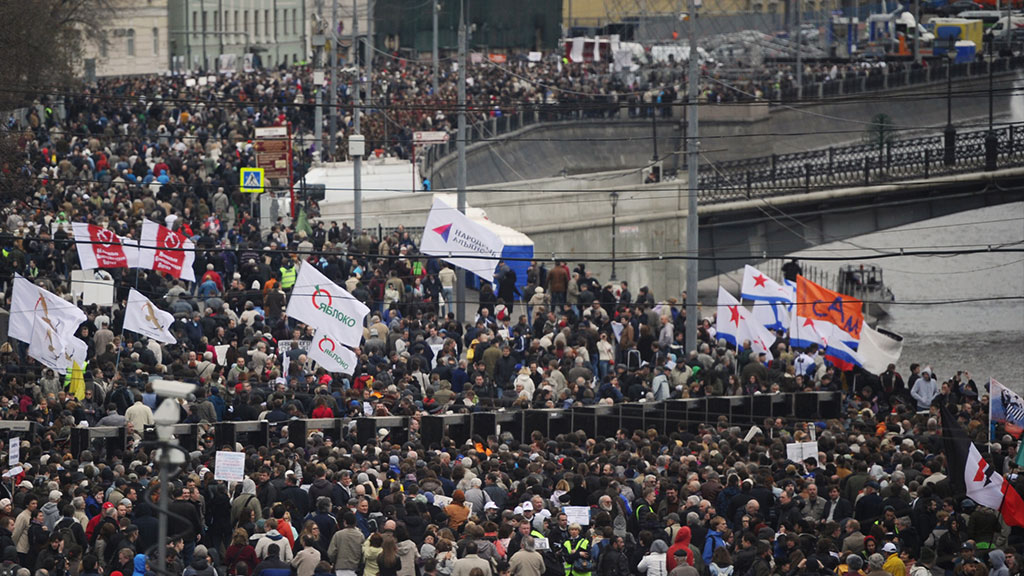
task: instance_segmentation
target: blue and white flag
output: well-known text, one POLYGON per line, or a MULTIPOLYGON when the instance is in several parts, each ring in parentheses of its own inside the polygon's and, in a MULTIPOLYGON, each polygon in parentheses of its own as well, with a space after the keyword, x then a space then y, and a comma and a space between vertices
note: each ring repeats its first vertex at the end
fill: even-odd
POLYGON ((770 362, 773 358, 770 348, 777 338, 770 331, 753 319, 753 315, 735 298, 726 290, 720 286, 718 299, 716 328, 718 337, 722 338, 739 349, 743 348, 743 343, 749 340, 752 350, 757 354, 764 352, 770 362))
POLYGON ((1004 423, 1006 432, 1019 439, 1024 428, 1024 400, 1016 393, 1012 391, 994 379, 990 379, 990 388, 989 392, 990 400, 990 420, 994 423, 1004 423))
POLYGON ((791 288, 785 285, 781 285, 750 265, 746 265, 741 290, 741 297, 755 302, 753 311, 754 319, 771 330, 783 330, 789 327, 789 310, 792 306, 795 296, 795 287, 791 288))

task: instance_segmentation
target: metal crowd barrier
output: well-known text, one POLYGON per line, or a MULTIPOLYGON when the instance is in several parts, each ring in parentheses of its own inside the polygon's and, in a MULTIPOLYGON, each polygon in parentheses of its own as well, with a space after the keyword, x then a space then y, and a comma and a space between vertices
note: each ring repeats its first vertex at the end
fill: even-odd
MULTIPOLYGON (((609 437, 621 428, 631 430, 653 428, 666 434, 685 429, 694 433, 702 424, 714 426, 723 415, 731 427, 764 424, 765 419, 780 418, 788 422, 838 418, 842 413, 842 394, 838 392, 803 392, 798 393, 675 399, 660 402, 586 406, 567 409, 541 409, 481 411, 464 414, 426 415, 420 419, 420 438, 425 447, 441 447, 448 439, 460 446, 473 438, 509 432, 520 442, 529 442, 532 432, 537 431, 547 438, 580 430, 589 437, 609 437)), ((317 430, 337 443, 349 437, 353 418, 295 419, 277 423, 261 421, 221 422, 213 424, 176 424, 173 431, 180 445, 189 451, 202 450, 202 437, 212 432, 216 448, 238 444, 245 446, 272 446, 283 437, 298 446, 304 445, 310 433, 317 430)), ((72 428, 70 439, 72 455, 88 448, 99 456, 124 450, 127 445, 126 429, 122 427, 72 428)), ((379 429, 386 429, 390 443, 404 444, 408 439, 410 417, 386 416, 354 418, 354 438, 360 444, 377 437, 379 429)), ((37 423, 26 421, 0 421, 0 436, 31 436, 43 430, 37 423)), ((155 430, 146 429, 143 439, 155 439, 155 430)))

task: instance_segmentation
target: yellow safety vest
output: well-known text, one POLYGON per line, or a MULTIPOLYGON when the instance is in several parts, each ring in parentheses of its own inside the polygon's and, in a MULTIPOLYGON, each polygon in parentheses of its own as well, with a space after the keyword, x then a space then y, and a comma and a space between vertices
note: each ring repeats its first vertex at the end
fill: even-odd
POLYGON ((288 290, 295 284, 297 276, 297 272, 295 268, 282 267, 280 268, 281 278, 281 284, 283 289, 288 290))

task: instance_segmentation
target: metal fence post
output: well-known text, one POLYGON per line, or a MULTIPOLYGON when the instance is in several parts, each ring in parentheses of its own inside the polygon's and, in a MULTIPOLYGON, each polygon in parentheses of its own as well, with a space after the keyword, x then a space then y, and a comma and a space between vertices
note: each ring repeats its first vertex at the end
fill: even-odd
POLYGON ((833 175, 834 171, 834 156, 835 152, 834 147, 830 146, 828 149, 828 173, 833 175))
POLYGON ((811 183, 811 176, 812 168, 810 162, 804 164, 805 178, 805 189, 806 193, 810 193, 811 183))
POLYGON ((864 185, 867 186, 869 185, 870 177, 870 170, 871 162, 870 157, 864 157, 864 185))
POLYGON ((924 152, 924 178, 928 179, 930 174, 930 170, 931 156, 930 149, 926 149, 924 152))

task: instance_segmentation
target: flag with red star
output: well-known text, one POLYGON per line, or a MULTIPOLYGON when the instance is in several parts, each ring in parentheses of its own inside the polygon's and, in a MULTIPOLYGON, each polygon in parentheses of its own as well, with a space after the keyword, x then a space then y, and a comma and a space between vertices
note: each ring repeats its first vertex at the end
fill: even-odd
POLYGON ((753 314, 725 289, 719 286, 716 329, 718 338, 724 339, 738 349, 742 349, 745 341, 749 341, 752 349, 755 353, 765 352, 768 360, 772 360, 773 356, 770 350, 776 339, 771 331, 767 329, 753 318, 753 314))
POLYGON ((744 269, 744 276, 741 289, 741 297, 754 302, 753 313, 755 319, 770 330, 785 330, 789 324, 789 313, 795 299, 795 289, 787 285, 780 284, 764 274, 753 266, 746 265, 744 269))

